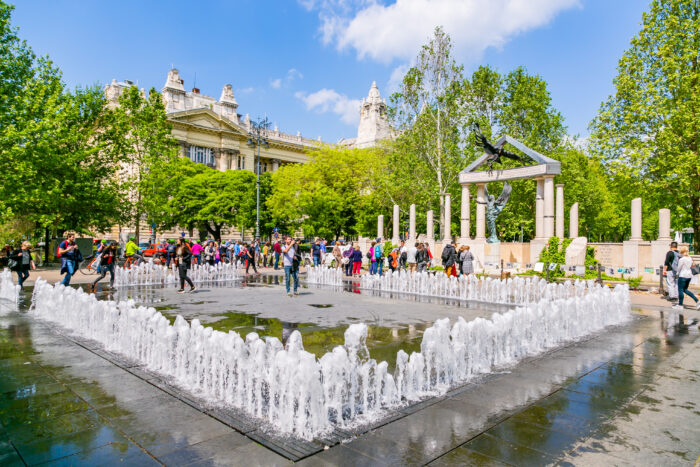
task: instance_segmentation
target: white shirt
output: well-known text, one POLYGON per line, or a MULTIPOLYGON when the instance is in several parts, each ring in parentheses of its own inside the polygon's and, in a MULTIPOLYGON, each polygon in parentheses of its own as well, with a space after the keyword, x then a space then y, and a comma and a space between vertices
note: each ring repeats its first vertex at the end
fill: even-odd
POLYGON ((683 256, 679 259, 678 266, 678 277, 683 278, 692 278, 691 266, 693 265, 692 259, 688 256, 683 256))
POLYGON ((413 246, 409 247, 406 251, 407 255, 407 263, 416 263, 416 260, 417 248, 413 246))

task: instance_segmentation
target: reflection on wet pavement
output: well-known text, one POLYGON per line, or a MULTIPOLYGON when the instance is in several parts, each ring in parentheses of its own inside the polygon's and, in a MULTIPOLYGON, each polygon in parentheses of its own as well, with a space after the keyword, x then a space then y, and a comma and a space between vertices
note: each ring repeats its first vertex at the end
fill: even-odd
MULTIPOLYGON (((680 325, 671 316, 638 315, 632 323, 609 330, 592 338, 523 362, 518 366, 454 389, 443 397, 401 409, 393 421, 304 460, 302 464, 331 465, 510 465, 583 464, 604 465, 691 465, 700 455, 700 343, 697 325, 685 317, 680 325)), ((0 465, 26 465, 52 461, 59 465, 123 463, 127 465, 232 463, 232 459, 246 459, 248 464, 277 465, 287 461, 228 427, 70 341, 22 313, 0 312, 0 465)), ((227 312, 211 314, 207 325, 219 330, 282 336, 296 328, 302 333, 305 348, 319 356, 342 342, 346 325, 327 327, 308 322, 291 323, 235 310, 244 304, 229 303, 227 312)), ((389 361, 398 349, 419 350, 424 324, 371 328, 368 341, 373 358, 389 361)), ((178 311, 177 304, 163 302, 161 312, 172 318, 178 311)), ((194 306, 205 310, 212 302, 198 297, 194 306)))

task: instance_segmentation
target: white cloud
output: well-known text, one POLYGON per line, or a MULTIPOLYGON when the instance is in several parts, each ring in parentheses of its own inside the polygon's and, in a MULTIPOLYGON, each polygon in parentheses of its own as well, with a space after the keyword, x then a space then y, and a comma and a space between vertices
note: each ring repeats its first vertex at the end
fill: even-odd
POLYGON ((411 64, 403 64, 396 67, 392 71, 390 78, 387 85, 388 96, 400 90, 405 75, 410 68, 411 64))
POLYGON ((237 91, 237 94, 246 94, 251 93, 255 90, 254 89, 253 87, 246 87, 248 88, 244 88, 237 91))
POLYGON ((580 0, 398 0, 386 6, 373 0, 360 0, 354 3, 347 0, 300 0, 301 4, 309 10, 317 10, 321 21, 319 29, 323 43, 335 43, 338 49, 353 48, 360 59, 367 57, 379 62, 388 63, 396 59, 409 60, 416 56, 420 47, 430 38, 435 27, 442 26, 452 39, 457 53, 464 59, 477 60, 488 47, 500 47, 521 33, 545 25, 562 11, 580 5, 580 0))
POLYGON ((310 94, 303 92, 297 92, 294 96, 304 102, 307 110, 313 110, 319 113, 323 113, 332 112, 340 116, 340 118, 345 124, 356 126, 359 122, 361 100, 357 99, 351 99, 344 95, 339 93, 332 89, 325 88, 310 94))
POLYGON ((270 81, 270 86, 275 89, 280 89, 284 85, 288 85, 292 83, 296 79, 303 79, 303 74, 298 70, 294 68, 289 69, 284 78, 277 78, 270 81))

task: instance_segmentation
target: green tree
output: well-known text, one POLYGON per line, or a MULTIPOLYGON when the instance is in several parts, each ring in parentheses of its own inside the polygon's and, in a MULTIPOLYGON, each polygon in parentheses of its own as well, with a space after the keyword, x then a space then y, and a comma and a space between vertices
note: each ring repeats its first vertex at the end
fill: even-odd
POLYGON ((618 74, 614 80, 616 92, 603 103, 598 115, 591 124, 593 149, 603 155, 608 170, 617 185, 624 188, 622 194, 626 201, 637 196, 644 196, 644 203, 656 208, 665 207, 672 209, 674 226, 680 228, 689 224, 693 227, 696 252, 700 250, 700 63, 700 3, 696 0, 652 0, 649 12, 644 14, 641 32, 631 40, 631 46, 623 55, 618 64, 618 74))
POLYGON ((373 167, 379 162, 373 150, 337 148, 330 146, 324 146, 309 153, 309 160, 308 164, 284 166, 272 175, 273 190, 266 203, 273 223, 286 227, 290 233, 301 228, 306 236, 319 236, 327 238, 337 238, 342 235, 352 236, 357 234, 358 221, 363 205, 363 197, 371 195, 370 184, 372 176, 377 170, 373 167))
POLYGON ((118 105, 108 113, 108 121, 104 130, 106 139, 109 143, 109 150, 114 158, 120 162, 122 170, 120 176, 123 190, 127 193, 129 202, 129 217, 135 226, 135 234, 138 239, 140 232, 140 223, 146 214, 147 220, 156 221, 158 209, 155 204, 163 198, 155 193, 156 187, 155 182, 159 177, 159 173, 168 171, 168 167, 174 162, 178 154, 178 146, 171 134, 171 126, 168 122, 161 95, 152 88, 147 96, 134 85, 124 89, 118 100, 118 105))

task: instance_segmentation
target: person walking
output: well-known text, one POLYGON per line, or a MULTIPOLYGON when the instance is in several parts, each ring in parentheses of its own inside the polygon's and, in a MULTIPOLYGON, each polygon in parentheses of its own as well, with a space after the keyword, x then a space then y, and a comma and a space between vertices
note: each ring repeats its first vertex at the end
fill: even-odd
POLYGON ((427 270, 427 266, 429 261, 428 253, 425 247, 422 243, 417 243, 416 263, 417 267, 417 272, 424 272, 427 270))
POLYGON ((313 262, 314 266, 319 266, 321 263, 321 256, 322 252, 321 247, 321 243, 319 238, 316 238, 314 244, 311 245, 311 250, 313 262))
POLYGON ((9 258, 14 261, 15 266, 11 270, 16 272, 18 277, 18 284, 23 290, 23 284, 29 276, 30 269, 36 269, 31 251, 31 244, 26 241, 21 243, 20 249, 19 249, 11 253, 9 258))
POLYGON ((207 245, 204 249, 204 261, 211 266, 214 266, 216 259, 216 249, 214 245, 214 242, 210 240, 207 245))
POLYGON ((75 241, 75 235, 72 231, 65 234, 66 239, 59 244, 58 250, 61 260, 61 265, 60 274, 65 274, 61 284, 67 287, 70 285, 71 278, 77 270, 77 264, 82 260, 82 256, 75 241))
POLYGON ((202 255, 203 249, 202 245, 197 242, 194 242, 191 248, 191 250, 193 257, 196 262, 195 264, 202 264, 202 255))
POLYGON ((383 273, 383 265, 384 261, 383 252, 381 241, 381 237, 376 239, 376 244, 374 247, 374 256, 376 260, 376 264, 377 264, 375 272, 381 277, 383 273))
POLYGON ((426 250, 428 258, 428 268, 430 267, 433 260, 433 257, 432 252, 431 252, 429 243, 425 242, 424 245, 424 249, 426 250))
POLYGON ((279 268, 279 264, 280 256, 282 252, 282 248, 281 244, 279 240, 276 240, 276 241, 273 246, 274 258, 274 270, 278 270, 279 268))
POLYGON ((418 243, 414 243, 416 244, 408 247, 406 251, 406 262, 408 266, 408 270, 411 272, 416 272, 417 268, 417 261, 418 243))
POLYGON ((400 241, 398 256, 398 269, 404 269, 405 271, 407 264, 407 248, 404 239, 400 241))
POLYGON ((106 277, 108 271, 110 274, 110 287, 113 287, 114 281, 114 265, 116 261, 118 243, 114 243, 102 248, 99 259, 99 267, 98 271, 100 275, 92 284, 93 293, 95 292, 97 287, 97 283, 106 277))
POLYGON ((474 272, 473 267, 473 262, 474 258, 472 254, 468 245, 464 245, 460 250, 459 260, 461 264, 461 274, 471 274, 474 272))
POLYGON ((341 267, 342 265, 342 253, 340 247, 340 242, 336 241, 332 251, 333 256, 336 262, 336 269, 341 267))
POLYGON ((394 248, 388 255, 388 266, 391 272, 395 272, 398 268, 400 254, 399 252, 399 248, 394 248))
POLYGON ((290 276, 294 282, 293 291, 294 295, 298 295, 298 265, 295 265, 295 257, 298 252, 298 243, 292 242, 292 237, 288 236, 285 239, 285 246, 281 250, 283 258, 283 266, 285 273, 285 285, 288 296, 293 296, 290 287, 290 276))
POLYGON ((362 259, 362 252, 360 249, 359 245, 355 245, 352 257, 353 265, 353 270, 352 268, 353 275, 359 276, 361 273, 362 259))
POLYGON ((377 242, 373 241, 367 254, 368 260, 370 261, 369 270, 369 274, 373 276, 376 272, 377 265, 377 261, 375 257, 374 250, 376 243, 377 242))
POLYGON ((245 252, 246 256, 246 274, 249 274, 249 269, 251 265, 254 270, 255 274, 259 274, 258 270, 257 270, 255 258, 256 254, 256 248, 255 244, 250 244, 245 252))
POLYGON ((666 299, 673 302, 679 299, 677 280, 678 278, 677 273, 678 263, 680 259, 680 255, 677 250, 677 242, 673 241, 670 245, 670 250, 667 252, 664 263, 663 274, 666 278, 668 291, 668 296, 666 299))
POLYGON ((266 242, 263 247, 262 256, 263 254, 263 267, 268 267, 269 254, 270 248, 269 242, 266 242))
POLYGON ((453 271, 455 267, 455 257, 456 253, 455 249, 453 245, 448 243, 444 248, 441 257, 443 267, 445 272, 448 276, 453 274, 453 271))
POLYGON ((184 286, 185 282, 189 283, 190 288, 189 292, 194 292, 196 289, 191 279, 187 276, 187 271, 190 267, 191 263, 192 255, 191 249, 184 238, 179 238, 175 252, 175 262, 177 266, 180 280, 180 289, 176 292, 181 293, 185 293, 184 286))
POLYGON ((684 247, 680 249, 680 258, 678 262, 677 272, 678 276, 678 304, 674 305, 673 309, 684 309, 684 296, 687 295, 693 299, 696 304, 695 308, 700 310, 700 302, 696 296, 688 289, 690 283, 692 279, 693 274, 691 269, 693 265, 692 259, 689 255, 688 248, 684 247))
POLYGON ((343 262, 345 270, 345 273, 348 277, 352 275, 353 263, 353 257, 354 249, 351 244, 346 249, 343 253, 343 262))

